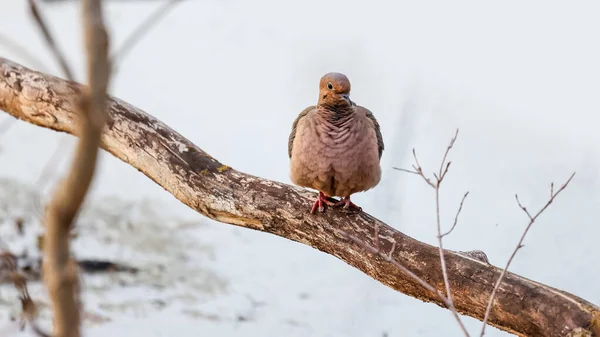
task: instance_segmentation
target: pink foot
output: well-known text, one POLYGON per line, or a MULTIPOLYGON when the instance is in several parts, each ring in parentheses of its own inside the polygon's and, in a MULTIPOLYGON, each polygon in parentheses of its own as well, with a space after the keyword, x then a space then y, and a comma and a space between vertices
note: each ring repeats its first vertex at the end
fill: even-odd
POLYGON ((353 209, 358 211, 362 211, 362 208, 358 206, 351 202, 349 195, 348 197, 344 197, 343 199, 333 205, 336 206, 343 206, 344 209, 353 209))
POLYGON ((311 214, 315 213, 318 208, 319 212, 324 212, 325 208, 325 206, 333 206, 337 203, 331 201, 331 199, 326 196, 321 192, 319 192, 319 196, 315 202, 311 210, 311 214))

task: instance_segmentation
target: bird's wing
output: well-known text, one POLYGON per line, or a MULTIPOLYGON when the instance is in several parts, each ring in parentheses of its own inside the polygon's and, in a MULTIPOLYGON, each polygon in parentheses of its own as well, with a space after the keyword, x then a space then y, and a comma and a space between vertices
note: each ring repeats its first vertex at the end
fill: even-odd
POLYGON ((384 149, 384 143, 380 128, 380 126, 377 120, 371 111, 366 108, 363 107, 355 104, 355 108, 360 111, 364 112, 367 118, 371 121, 373 125, 372 126, 375 131, 377 140, 379 158, 380 160, 384 149))
POLYGON ((291 132, 289 136, 288 145, 288 154, 289 158, 291 158, 293 145, 296 135, 296 131, 297 125, 300 120, 301 119, 306 116, 306 114, 315 108, 315 106, 314 105, 306 108, 302 111, 294 121, 293 123, 291 132))

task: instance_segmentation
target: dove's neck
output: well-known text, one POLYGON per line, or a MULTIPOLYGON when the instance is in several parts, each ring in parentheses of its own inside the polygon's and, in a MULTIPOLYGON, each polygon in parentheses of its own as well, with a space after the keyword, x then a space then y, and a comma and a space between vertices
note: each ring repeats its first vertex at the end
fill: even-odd
POLYGON ((344 128, 348 126, 350 121, 354 119, 354 110, 352 106, 346 104, 342 105, 341 104, 335 106, 323 105, 319 106, 317 110, 317 114, 319 119, 328 124, 334 127, 339 128, 344 128))

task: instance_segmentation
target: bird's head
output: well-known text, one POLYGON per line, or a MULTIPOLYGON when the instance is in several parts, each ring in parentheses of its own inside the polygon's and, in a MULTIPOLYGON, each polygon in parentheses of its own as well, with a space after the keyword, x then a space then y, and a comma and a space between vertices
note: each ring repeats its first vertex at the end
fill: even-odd
POLYGON ((352 104, 349 96, 351 87, 350 83, 347 77, 340 73, 330 72, 321 77, 318 104, 319 106, 334 107, 350 107, 352 104))

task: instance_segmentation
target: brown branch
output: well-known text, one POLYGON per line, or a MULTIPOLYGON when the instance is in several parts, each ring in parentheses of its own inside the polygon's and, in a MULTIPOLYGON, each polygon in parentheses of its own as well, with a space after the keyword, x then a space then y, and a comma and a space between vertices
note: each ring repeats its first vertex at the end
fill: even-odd
POLYGON ((493 302, 502 281, 508 270, 508 269, 518 250, 522 248, 525 237, 531 227, 536 220, 550 205, 558 195, 564 190, 574 177, 575 173, 573 173, 565 183, 554 193, 554 186, 551 182, 550 191, 550 199, 533 217, 529 212, 521 203, 519 200, 518 195, 514 195, 519 206, 524 212, 530 220, 518 242, 516 247, 509 258, 504 269, 502 271, 496 282, 486 308, 481 331, 479 336, 483 337, 485 333, 486 323, 488 320, 493 306, 493 302))
MULTIPOLYGON (((85 198, 95 172, 98 151, 102 133, 106 121, 107 99, 107 88, 109 75, 108 52, 108 38, 104 27, 100 0, 82 0, 83 28, 87 58, 89 87, 81 90, 82 96, 69 97, 68 101, 73 102, 78 107, 80 120, 74 129, 80 137, 71 167, 64 180, 59 183, 47 208, 44 222, 46 227, 44 243, 43 276, 49 292, 54 319, 54 336, 59 337, 78 337, 80 333, 80 312, 77 267, 76 263, 70 256, 70 242, 69 234, 76 216, 85 198)), ((56 46, 32 0, 31 7, 51 47, 56 46)), ((72 76, 66 63, 59 53, 54 49, 68 77, 72 76)))
MULTIPOLYGON (((396 247, 396 242, 394 242, 390 251, 388 254, 383 253, 380 248, 379 240, 379 227, 377 224, 375 227, 374 240, 374 247, 361 240, 355 236, 349 234, 342 230, 337 230, 341 235, 359 246, 364 250, 371 254, 379 255, 383 260, 390 263, 407 275, 416 281, 422 286, 431 292, 437 294, 449 310, 450 309, 456 315, 456 310, 454 307, 452 302, 440 291, 436 289, 424 280, 396 261, 392 257, 396 247)), ((480 251, 473 251, 471 252, 457 252, 477 259, 484 262, 489 263, 484 253, 480 251), (483 257, 479 254, 483 254, 483 257)), ((459 325, 466 336, 470 336, 469 335, 464 325, 460 324, 459 325)), ((457 322, 461 323, 460 318, 457 322)))
POLYGON ((0 268, 3 278, 11 281, 19 293, 19 299, 21 303, 22 310, 21 311, 21 328, 23 328, 25 322, 33 322, 37 316, 38 312, 36 307, 28 291, 26 281, 26 277, 18 270, 17 266, 18 258, 6 250, 5 250, 0 253, 0 268))
MULTIPOLYGON (((224 165, 163 123, 135 107, 114 97, 110 97, 108 121, 102 139, 102 148, 136 168, 160 185, 189 207, 210 218, 222 222, 270 233, 305 244, 335 256, 391 288, 413 297, 445 307, 443 301, 412 278, 379 256, 368 254, 359 246, 350 244, 338 231, 342 230, 365 242, 371 242, 375 227, 379 226, 381 252, 389 252, 396 245, 392 258, 439 291, 445 291, 438 248, 413 239, 365 213, 357 214, 337 210, 313 216, 306 212, 314 200, 315 193, 241 172, 224 165)), ((521 336, 565 336, 578 327, 589 329, 596 315, 600 315, 599 307, 576 296, 508 272, 493 304, 494 315, 489 318, 489 324, 521 336)), ((81 89, 81 85, 34 71, 4 59, 0 58, 0 109, 16 117, 34 124, 59 131, 77 134, 78 109, 71 102, 81 89)), ((452 285, 454 305, 459 313, 483 320, 489 298, 501 269, 451 251, 444 250, 449 280, 452 285)))
POLYGON ((19 294, 19 299, 21 303, 21 312, 18 324, 21 331, 22 331, 27 323, 39 337, 49 337, 50 335, 43 331, 38 325, 36 319, 38 315, 38 309, 30 295, 27 286, 28 277, 18 266, 19 258, 6 249, 3 248, 0 254, 0 273, 1 281, 8 281, 12 282, 19 294))
POLYGON ((440 298, 448 308, 452 308, 452 303, 445 297, 443 293, 433 287, 424 280, 396 261, 392 257, 396 247, 396 243, 394 242, 390 251, 388 254, 383 253, 379 247, 378 226, 376 226, 374 235, 375 247, 371 246, 357 237, 342 230, 338 231, 343 237, 360 246, 364 250, 372 254, 378 255, 387 262, 392 264, 417 282, 426 289, 440 297, 440 298))
POLYGON ((416 155, 416 151, 413 147, 413 156, 416 163, 413 165, 414 171, 398 169, 402 171, 416 174, 422 177, 427 184, 434 189, 435 193, 436 221, 437 236, 441 268, 443 278, 446 291, 447 305, 461 329, 464 335, 468 337, 469 334, 461 319, 457 312, 453 302, 452 293, 447 270, 446 261, 444 254, 443 241, 443 237, 451 232, 455 228, 464 200, 468 194, 468 191, 464 196, 456 215, 454 224, 448 232, 442 235, 441 230, 441 221, 439 192, 441 184, 448 171, 451 162, 446 163, 446 159, 456 140, 459 131, 457 129, 446 150, 442 159, 438 173, 433 173, 436 180, 435 183, 425 175, 416 155))

